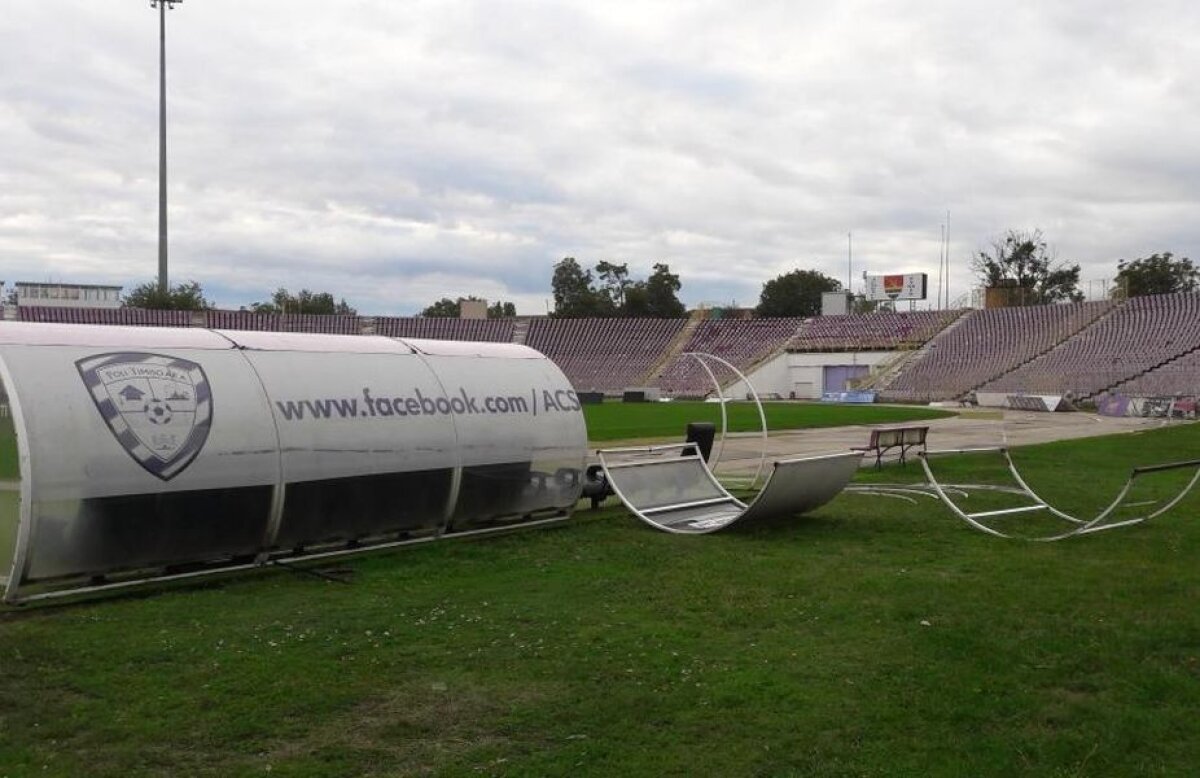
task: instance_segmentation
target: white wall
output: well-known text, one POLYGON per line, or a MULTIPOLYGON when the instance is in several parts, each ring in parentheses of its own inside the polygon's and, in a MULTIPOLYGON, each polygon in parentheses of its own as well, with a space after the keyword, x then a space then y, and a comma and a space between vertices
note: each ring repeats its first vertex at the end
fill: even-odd
MULTIPOLYGON (((784 353, 760 366, 747 376, 759 395, 777 394, 786 399, 794 392, 797 399, 820 399, 823 388, 824 368, 828 366, 849 365, 866 365, 872 368, 891 359, 897 354, 893 351, 877 351, 873 352, 822 352, 784 353)), ((744 382, 738 381, 726 390, 726 396, 745 397, 747 390, 744 382)))

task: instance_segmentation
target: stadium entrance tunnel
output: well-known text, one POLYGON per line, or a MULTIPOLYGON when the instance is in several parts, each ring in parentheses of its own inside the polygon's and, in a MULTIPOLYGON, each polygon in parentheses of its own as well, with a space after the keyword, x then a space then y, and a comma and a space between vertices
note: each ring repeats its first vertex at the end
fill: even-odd
POLYGON ((451 537, 561 521, 569 518, 582 491, 587 432, 578 399, 561 370, 536 350, 513 344, 448 342, 381 337, 0 322, 0 585, 5 603, 20 602, 451 537))

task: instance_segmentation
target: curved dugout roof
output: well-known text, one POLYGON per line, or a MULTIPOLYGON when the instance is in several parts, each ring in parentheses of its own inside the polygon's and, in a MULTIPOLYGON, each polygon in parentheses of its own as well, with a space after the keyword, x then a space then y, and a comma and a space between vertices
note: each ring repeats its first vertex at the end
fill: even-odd
POLYGON ((22 322, 0 322, 0 345, 29 346, 67 346, 125 348, 149 348, 231 349, 235 345, 215 331, 201 328, 141 327, 124 326, 120 327, 22 322))
POLYGON ((180 575, 497 529, 568 517, 580 493, 587 436, 578 400, 561 370, 534 350, 508 344, 451 344, 380 337, 0 322, 0 373, 6 417, 0 419, 0 447, 8 447, 14 472, 0 475, 0 583, 9 602, 180 575))

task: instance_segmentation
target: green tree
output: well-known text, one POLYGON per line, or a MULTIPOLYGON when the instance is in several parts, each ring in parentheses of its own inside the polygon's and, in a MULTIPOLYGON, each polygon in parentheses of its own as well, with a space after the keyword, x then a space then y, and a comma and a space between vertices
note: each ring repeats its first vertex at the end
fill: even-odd
POLYGON ((764 283, 756 313, 762 317, 815 316, 821 313, 821 293, 841 290, 842 286, 840 282, 815 270, 805 270, 797 269, 764 283))
POLYGON ((1029 232, 1010 230, 1001 238, 994 240, 990 251, 981 251, 972 258, 971 268, 986 287, 1011 287, 1014 291, 1009 301, 1009 305, 1028 305, 1083 300, 1083 295, 1078 289, 1080 270, 1079 264, 1067 265, 1056 260, 1047 253, 1047 245, 1040 230, 1029 232))
POLYGON ((880 301, 866 299, 865 293, 854 296, 851 305, 851 309, 854 314, 859 315, 863 315, 873 313, 881 310, 880 301))
POLYGON ((592 272, 584 270, 574 258, 568 257, 555 264, 552 285, 555 307, 554 316, 562 318, 601 317, 612 316, 616 312, 608 295, 594 288, 592 272))
POLYGON ((1118 263, 1118 272, 1115 279, 1116 285, 1113 291, 1113 297, 1133 297, 1146 295, 1196 291, 1200 274, 1188 258, 1175 259, 1170 251, 1130 261, 1122 259, 1118 263))
MULTIPOLYGON (((440 317, 457 318, 461 316, 461 305, 464 300, 476 301, 483 299, 473 295, 466 298, 459 298, 455 301, 448 298, 443 298, 424 309, 419 315, 423 317, 440 317)), ((498 301, 487 307, 487 318, 493 318, 516 317, 515 305, 511 302, 498 301)))
POLYGON ((635 283, 629 279, 628 263, 617 264, 606 261, 600 261, 596 266, 596 274, 602 285, 597 292, 607 298, 610 308, 616 312, 622 312, 625 306, 627 290, 635 283))
POLYGON ((449 298, 443 298, 423 309, 419 315, 423 317, 435 317, 458 318, 461 314, 461 301, 452 300, 449 298))
POLYGON ((268 302, 256 302, 251 305, 251 310, 260 313, 267 313, 341 315, 356 315, 357 311, 342 299, 337 302, 329 292, 314 293, 307 289, 303 289, 293 296, 286 288, 280 287, 268 302))
POLYGON ((151 281, 137 285, 125 296, 122 302, 123 307, 150 309, 179 310, 207 310, 214 306, 205 298, 200 283, 194 280, 172 285, 165 294, 159 291, 157 282, 151 281))
POLYGON ((488 306, 487 312, 488 318, 511 318, 516 316, 515 304, 508 301, 498 301, 488 306))
POLYGON ((555 316, 564 318, 579 317, 678 317, 686 314, 686 308, 676 295, 681 286, 678 275, 672 274, 668 265, 661 263, 654 264, 653 273, 644 281, 630 279, 627 262, 619 264, 607 261, 596 263, 595 272, 584 270, 574 258, 567 257, 556 264, 552 280, 555 302, 555 316))
POLYGON ((678 275, 672 274, 668 265, 656 262, 653 272, 645 282, 633 282, 625 289, 625 301, 621 315, 636 317, 673 318, 686 315, 686 308, 676 295, 681 286, 678 275))

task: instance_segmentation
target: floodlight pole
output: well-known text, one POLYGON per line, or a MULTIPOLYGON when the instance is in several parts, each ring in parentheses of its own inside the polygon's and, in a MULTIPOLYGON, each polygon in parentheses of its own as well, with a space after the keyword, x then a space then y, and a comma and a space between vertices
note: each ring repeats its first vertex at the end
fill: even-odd
POLYGON ((167 192, 166 112, 166 70, 165 47, 165 19, 166 11, 182 0, 150 0, 150 7, 160 10, 160 112, 159 135, 159 186, 158 251, 158 292, 165 296, 168 292, 167 192))
POLYGON ((945 298, 946 308, 950 308, 950 210, 947 209, 945 225, 944 240, 945 268, 945 298))
POLYGON ((851 294, 852 278, 852 232, 847 232, 847 247, 848 265, 847 278, 846 293, 851 294))

